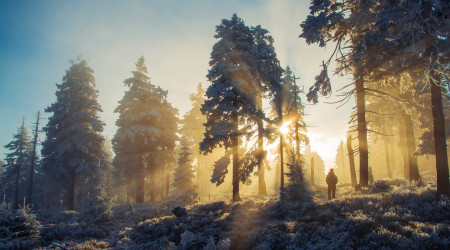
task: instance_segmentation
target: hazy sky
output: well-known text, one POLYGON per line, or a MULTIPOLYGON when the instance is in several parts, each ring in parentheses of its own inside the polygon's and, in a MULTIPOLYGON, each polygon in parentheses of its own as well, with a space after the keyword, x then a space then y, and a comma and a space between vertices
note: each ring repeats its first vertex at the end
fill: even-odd
MULTIPOLYGON (((4 158, 6 151, 3 146, 10 142, 24 115, 30 132, 37 113, 55 101, 55 83, 60 83, 71 60, 80 55, 87 59, 90 67, 94 70, 100 103, 104 111, 100 116, 106 124, 104 133, 112 138, 116 129, 114 123, 118 116, 112 112, 125 91, 123 80, 129 78, 138 58, 143 55, 153 84, 158 85, 169 91, 168 98, 180 112, 180 118, 190 107, 189 94, 196 90, 199 81, 207 88, 208 83, 205 76, 209 67, 210 52, 214 43, 215 26, 223 19, 230 19, 234 12, 249 26, 259 25, 269 30, 274 38, 277 55, 283 67, 289 65, 299 79, 298 84, 307 90, 314 82, 314 76, 318 74, 322 60, 328 58, 333 48, 319 48, 315 45, 308 45, 298 37, 301 32, 299 25, 309 13, 309 1, 303 0, 248 0, 216 1, 212 0, 168 1, 117 1, 113 0, 77 1, 0 1, 0 141, 0 159, 4 158)), ((324 158, 327 168, 334 166, 334 158, 339 141, 345 137, 350 110, 354 104, 353 100, 342 108, 336 109, 337 105, 323 104, 336 98, 322 99, 319 105, 306 105, 306 119, 312 148, 324 158)), ((350 80, 351 76, 332 79, 333 89, 338 89, 350 80)), ((39 138, 44 140, 44 133, 39 138)), ((50 114, 44 113, 46 119, 50 114)))

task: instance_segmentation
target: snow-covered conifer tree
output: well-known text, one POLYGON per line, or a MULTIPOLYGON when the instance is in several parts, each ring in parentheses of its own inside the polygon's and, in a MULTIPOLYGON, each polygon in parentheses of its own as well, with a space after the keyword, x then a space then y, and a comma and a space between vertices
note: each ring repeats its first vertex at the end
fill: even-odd
POLYGON ((11 184, 14 179, 14 190, 13 209, 16 210, 19 208, 19 194, 21 181, 24 176, 22 172, 28 160, 27 153, 27 149, 29 149, 30 143, 30 138, 27 130, 25 126, 25 117, 22 124, 19 128, 17 132, 14 136, 14 140, 9 143, 4 147, 12 152, 8 153, 6 156, 6 160, 7 164, 6 167, 5 180, 11 184))
MULTIPOLYGON (((233 190, 233 201, 237 201, 240 199, 239 192, 240 164, 238 151, 240 142, 239 137, 245 133, 244 128, 239 126, 249 114, 257 114, 259 111, 256 105, 255 98, 255 77, 257 73, 255 58, 252 50, 254 47, 252 32, 235 13, 230 20, 223 19, 220 25, 216 26, 216 33, 215 38, 220 39, 213 47, 211 54, 210 69, 207 76, 211 83, 206 92, 207 98, 202 106, 202 112, 207 118, 205 136, 201 144, 201 151, 205 153, 210 153, 215 148, 222 145, 226 148, 231 148, 233 159, 233 176, 232 180, 233 190)), ((228 153, 225 157, 229 157, 228 153)))
POLYGON ((281 199, 286 199, 292 202, 301 202, 312 201, 311 193, 307 189, 305 184, 303 180, 304 179, 303 172, 299 170, 303 164, 303 160, 301 157, 297 157, 294 153, 294 151, 291 151, 291 159, 292 157, 291 163, 287 164, 289 171, 285 174, 288 178, 288 183, 285 188, 281 190, 281 199), (297 159, 300 159, 301 162, 297 162, 297 159))
POLYGON ((189 96, 192 103, 192 108, 185 114, 183 118, 180 122, 180 133, 185 137, 186 141, 185 143, 192 149, 192 154, 197 155, 199 152, 199 145, 203 138, 203 134, 206 129, 202 125, 206 122, 206 118, 200 111, 201 107, 205 100, 205 89, 203 88, 201 82, 197 86, 197 91, 189 96))
POLYGON ((192 165, 192 160, 190 159, 191 151, 186 139, 182 137, 181 142, 181 153, 179 154, 178 165, 175 171, 174 175, 174 179, 172 185, 175 188, 171 192, 172 197, 178 202, 181 202, 182 205, 185 205, 194 201, 197 195, 197 190, 193 183, 194 173, 192 165))
POLYGON ((288 132, 286 136, 291 140, 295 141, 295 145, 289 145, 294 154, 297 158, 296 161, 299 168, 300 173, 302 173, 302 161, 300 153, 300 144, 303 143, 308 144, 309 140, 305 133, 306 133, 306 124, 303 119, 304 115, 304 106, 301 101, 300 94, 300 90, 295 80, 296 80, 295 76, 291 70, 289 66, 287 66, 282 79, 283 99, 283 105, 282 103, 283 111, 283 118, 288 125, 288 132))
MULTIPOLYGON (((145 64, 145 59, 141 56, 136 64, 136 70, 132 72, 134 76, 123 81, 129 89, 125 92, 124 96, 115 110, 119 114, 119 118, 116 122, 118 129, 112 141, 115 153, 114 164, 119 174, 119 178, 122 179, 127 190, 127 203, 131 202, 130 192, 132 183, 136 185, 136 202, 144 202, 144 187, 146 175, 150 176, 150 185, 155 186, 155 176, 158 170, 163 169, 169 162, 173 160, 173 151, 175 146, 177 125, 177 111, 167 100, 167 92, 151 84, 145 64)), ((154 188, 150 188, 150 200, 154 200, 154 188)))
POLYGON ((206 123, 206 118, 201 112, 201 107, 205 100, 205 90, 200 82, 197 87, 197 91, 189 96, 192 103, 192 108, 184 115, 182 120, 180 120, 180 134, 185 137, 186 143, 192 150, 192 155, 196 160, 196 164, 195 171, 197 174, 197 182, 199 194, 207 191, 201 181, 206 171, 206 156, 200 154, 199 146, 204 136, 205 128, 202 124, 206 123))
POLYGON ((65 197, 66 207, 71 210, 75 209, 76 193, 81 194, 82 198, 87 198, 103 202, 102 191, 104 162, 106 157, 103 147, 104 139, 102 135, 103 123, 97 115, 103 110, 97 101, 98 92, 95 88, 95 82, 94 73, 85 60, 80 57, 76 61, 72 61, 70 67, 66 72, 61 84, 56 84, 56 101, 44 110, 50 114, 47 125, 43 129, 47 137, 42 146, 42 158, 43 164, 42 169, 49 180, 56 182, 57 190, 48 191, 47 196, 65 197), (88 188, 89 192, 81 189, 88 188))
MULTIPOLYGON (((258 113, 253 114, 252 120, 255 120, 258 131, 258 149, 256 152, 258 168, 259 186, 259 195, 266 195, 266 188, 264 175, 265 171, 263 164, 266 153, 264 150, 264 137, 272 137, 270 130, 264 129, 264 120, 267 120, 262 108, 263 97, 268 96, 271 100, 273 105, 279 101, 280 99, 282 91, 281 84, 281 77, 283 70, 277 57, 273 44, 274 40, 267 30, 259 25, 251 28, 254 39, 254 53, 257 71, 255 91, 256 97, 256 104, 259 111, 258 113)), ((252 172, 250 168, 247 172, 252 172)))

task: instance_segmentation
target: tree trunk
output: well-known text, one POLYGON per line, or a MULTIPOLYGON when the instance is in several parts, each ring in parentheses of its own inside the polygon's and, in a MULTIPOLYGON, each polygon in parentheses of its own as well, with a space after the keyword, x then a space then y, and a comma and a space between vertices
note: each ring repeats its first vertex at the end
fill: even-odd
POLYGON ((385 140, 384 147, 386 163, 386 167, 388 179, 389 178, 393 177, 392 176, 390 163, 391 163, 390 157, 389 146, 388 148, 388 144, 385 140))
POLYGON ((170 177, 168 172, 166 175, 166 184, 165 189, 166 197, 169 196, 169 193, 170 189, 169 191, 170 185, 170 177))
POLYGON ((129 205, 131 204, 131 185, 130 181, 127 181, 126 186, 126 204, 129 205))
POLYGON ((76 173, 75 169, 71 169, 70 172, 68 187, 67 207, 68 209, 69 210, 74 210, 75 206, 75 199, 76 181, 76 173))
POLYGON ((359 147, 360 169, 360 186, 368 186, 368 155, 367 132, 367 125, 365 115, 366 111, 365 110, 365 100, 364 81, 362 76, 358 76, 355 82, 356 84, 356 98, 357 118, 358 124, 357 124, 359 147))
POLYGON ((395 165, 393 162, 394 158, 392 144, 392 137, 391 139, 392 134, 392 130, 388 123, 387 123, 385 119, 385 125, 386 129, 383 130, 386 132, 385 145, 386 164, 387 166, 387 174, 388 178, 392 178, 392 169, 393 169, 395 165))
POLYGON ((414 154, 416 150, 415 138, 414 131, 413 122, 411 116, 412 115, 404 114, 406 142, 408 154, 409 164, 409 180, 412 181, 412 180, 420 182, 421 178, 419 173, 417 157, 414 154))
POLYGON ((392 140, 389 145, 389 150, 391 158, 391 167, 392 165, 391 172, 391 176, 392 178, 394 174, 394 170, 396 169, 396 154, 394 148, 394 144, 392 140))
POLYGON ((390 178, 392 177, 391 168, 391 156, 389 150, 390 138, 387 136, 391 136, 386 133, 388 133, 386 128, 389 127, 385 119, 384 121, 384 125, 382 129, 382 133, 385 134, 384 143, 384 147, 386 163, 387 176, 390 178))
POLYGON ((155 192, 156 186, 157 188, 155 174, 152 172, 150 172, 149 175, 149 191, 148 189, 149 197, 149 201, 154 202, 156 198, 155 192))
POLYGON ((112 177, 110 169, 108 169, 106 180, 106 187, 105 189, 107 197, 111 197, 113 196, 112 191, 112 177))
POLYGON ((279 151, 280 157, 280 172, 281 176, 280 183, 280 189, 283 189, 284 187, 284 169, 283 146, 283 136, 281 132, 280 134, 280 149, 279 147, 280 153, 279 151))
MULTIPOLYGON (((262 118, 258 117, 257 119, 258 135, 258 169, 259 189, 258 194, 261 195, 267 195, 265 180, 264 158, 265 156, 264 151, 263 136, 264 130, 262 118)), ((257 98, 257 101, 258 109, 262 111, 262 98, 260 93, 257 98)))
POLYGON ((374 180, 373 173, 372 174, 372 169, 370 166, 368 169, 368 174, 369 184, 373 184, 374 180))
POLYGON ((315 185, 314 180, 314 173, 315 175, 314 170, 314 157, 311 157, 311 185, 313 186, 315 185))
MULTIPOLYGON (((199 156, 198 153, 195 157, 196 161, 196 165, 195 170, 197 174, 196 175, 196 184, 198 189, 198 193, 200 196, 203 192, 203 186, 201 184, 202 174, 201 176, 202 171, 200 169, 199 156)), ((169 195, 168 193, 167 196, 169 195)))
POLYGON ((294 83, 294 101, 295 109, 294 107, 295 113, 295 130, 296 152, 296 162, 298 165, 298 171, 300 175, 300 182, 303 182, 303 171, 301 162, 300 151, 300 146, 299 131, 298 133, 299 127, 299 123, 298 125, 299 119, 298 105, 297 98, 297 87, 296 82, 295 80, 300 78, 296 78, 294 73, 293 77, 294 83))
POLYGON ((440 195, 440 194, 449 195, 450 193, 449 172, 448 165, 447 146, 446 142, 445 125, 445 119, 443 111, 442 100, 442 90, 437 80, 439 79, 435 71, 432 72, 430 80, 431 90, 431 99, 433 120, 434 138, 434 142, 436 157, 437 185, 437 194, 440 195))
POLYGON ((36 160, 36 151, 38 135, 39 127, 40 111, 38 111, 36 123, 35 132, 33 143, 33 149, 31 158, 31 162, 28 187, 28 198, 27 196, 28 205, 29 205, 31 209, 33 205, 33 191, 34 179, 34 175, 36 160))
POLYGON ((296 146, 295 150, 296 158, 296 164, 298 165, 297 169, 300 176, 300 182, 303 183, 303 171, 301 162, 300 151, 300 142, 298 132, 299 128, 298 121, 298 117, 295 121, 295 142, 296 146))
POLYGON ((19 206, 19 187, 21 172, 21 167, 22 161, 21 163, 22 154, 20 151, 20 155, 17 162, 16 169, 16 181, 15 186, 14 203, 13 208, 14 210, 18 210, 19 206))
POLYGON ((165 198, 165 189, 166 183, 165 185, 166 178, 164 178, 165 174, 163 170, 161 174, 160 172, 160 178, 158 179, 162 180, 160 182, 160 193, 161 200, 162 202, 165 198))
POLYGON ((342 142, 341 146, 342 144, 341 151, 341 155, 342 171, 342 179, 343 177, 342 183, 345 179, 346 181, 345 166, 344 150, 344 145, 342 141, 340 142, 342 142))
POLYGON ((399 127, 398 131, 399 133, 399 142, 402 153, 403 165, 404 173, 404 177, 407 181, 408 180, 410 179, 409 174, 409 164, 410 166, 407 148, 405 135, 406 135, 404 122, 403 124, 401 118, 399 118, 399 127))
POLYGON ((141 169, 141 170, 137 177, 136 190, 136 202, 139 203, 143 203, 144 201, 145 191, 144 193, 145 186, 144 188, 145 182, 144 166, 142 164, 141 169))
POLYGON ((238 116, 236 112, 235 111, 232 115, 232 124, 233 122, 234 129, 233 133, 235 133, 232 138, 232 144, 233 166, 232 181, 233 191, 233 202, 236 202, 240 200, 239 189, 239 146, 238 125, 238 116))
POLYGON ((357 184, 356 181, 356 173, 355 168, 354 155, 351 142, 352 139, 351 136, 348 136, 347 139, 347 148, 349 157, 350 171, 351 180, 352 186, 353 187, 355 188, 357 184))

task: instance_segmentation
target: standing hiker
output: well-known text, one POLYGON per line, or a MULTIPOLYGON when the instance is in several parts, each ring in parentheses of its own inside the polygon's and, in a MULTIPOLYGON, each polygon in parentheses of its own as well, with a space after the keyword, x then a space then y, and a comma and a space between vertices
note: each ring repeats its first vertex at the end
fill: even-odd
POLYGON ((337 182, 338 184, 338 179, 336 175, 334 173, 333 169, 330 169, 329 172, 326 177, 326 182, 328 185, 328 199, 335 198, 336 186, 337 182))

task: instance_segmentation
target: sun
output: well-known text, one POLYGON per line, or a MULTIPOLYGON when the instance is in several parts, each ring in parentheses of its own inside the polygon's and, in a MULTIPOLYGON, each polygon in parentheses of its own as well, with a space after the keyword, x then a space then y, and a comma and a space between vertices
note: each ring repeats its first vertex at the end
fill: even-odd
POLYGON ((286 135, 289 131, 289 127, 288 127, 290 123, 291 122, 285 122, 279 129, 280 132, 284 135, 286 135))

